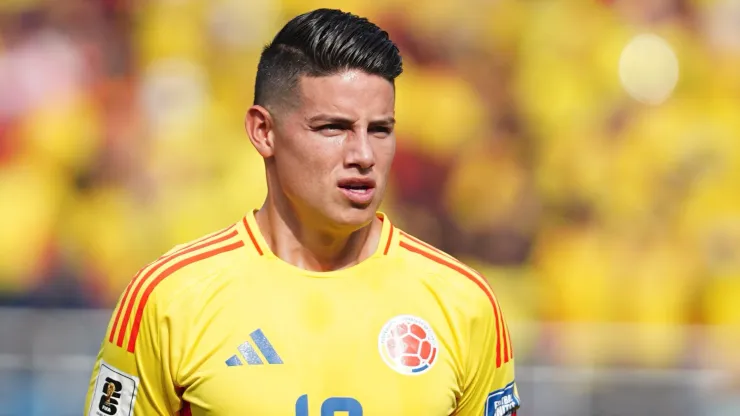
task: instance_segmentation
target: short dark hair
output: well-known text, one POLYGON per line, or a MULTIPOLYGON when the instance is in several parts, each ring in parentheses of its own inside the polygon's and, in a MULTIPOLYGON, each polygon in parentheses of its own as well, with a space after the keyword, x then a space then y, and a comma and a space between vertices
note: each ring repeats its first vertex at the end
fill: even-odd
POLYGON ((332 75, 348 70, 360 70, 366 73, 383 77, 391 83, 402 73, 402 60, 398 48, 390 39, 388 33, 367 19, 335 9, 318 9, 293 18, 280 30, 271 43, 266 46, 262 52, 256 76, 254 104, 265 106, 278 103, 291 102, 289 95, 295 93, 301 76, 319 77, 332 75))

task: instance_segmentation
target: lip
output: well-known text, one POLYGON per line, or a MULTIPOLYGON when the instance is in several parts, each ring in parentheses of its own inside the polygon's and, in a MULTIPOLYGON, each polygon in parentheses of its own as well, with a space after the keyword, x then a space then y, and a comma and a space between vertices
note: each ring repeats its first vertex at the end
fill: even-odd
POLYGON ((374 179, 370 178, 354 177, 356 178, 347 178, 343 179, 338 182, 338 187, 342 192, 353 204, 360 205, 368 205, 373 200, 376 188, 376 184, 374 179), (363 189, 352 189, 352 187, 363 187, 363 189))
POLYGON ((340 191, 353 203, 357 205, 368 205, 373 199, 375 191, 375 188, 370 188, 359 190, 344 188, 339 187, 340 191))

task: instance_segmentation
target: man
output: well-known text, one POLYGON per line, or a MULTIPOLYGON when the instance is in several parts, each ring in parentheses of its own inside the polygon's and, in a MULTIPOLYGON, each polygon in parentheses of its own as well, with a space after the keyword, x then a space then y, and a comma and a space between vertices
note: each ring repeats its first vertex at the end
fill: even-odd
POLYGON ((367 20, 335 10, 320 9, 297 17, 286 25, 261 55, 256 82, 255 104, 247 112, 245 124, 248 135, 265 162, 268 192, 264 206, 223 230, 178 247, 139 271, 126 289, 112 316, 92 377, 86 408, 89 415, 364 415, 512 415, 519 404, 514 378, 514 360, 507 327, 495 298, 484 278, 462 263, 394 227, 388 217, 377 211, 384 193, 395 148, 394 123, 394 80, 403 71, 399 52, 386 33, 367 20))

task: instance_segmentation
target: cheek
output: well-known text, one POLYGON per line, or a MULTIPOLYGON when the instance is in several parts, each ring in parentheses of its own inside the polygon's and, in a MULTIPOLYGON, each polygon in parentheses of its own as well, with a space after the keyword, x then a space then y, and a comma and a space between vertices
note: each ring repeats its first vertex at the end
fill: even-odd
POLYGON ((396 147, 396 143, 395 138, 387 138, 379 143, 375 150, 376 160, 376 164, 380 171, 384 173, 388 173, 392 165, 395 154, 396 147))
POLYGON ((333 143, 321 142, 310 137, 303 137, 291 143, 288 143, 276 153, 276 164, 283 183, 291 188, 296 193, 304 193, 308 190, 316 188, 329 177, 330 179, 335 163, 332 155, 336 154, 335 149, 339 146, 333 143))

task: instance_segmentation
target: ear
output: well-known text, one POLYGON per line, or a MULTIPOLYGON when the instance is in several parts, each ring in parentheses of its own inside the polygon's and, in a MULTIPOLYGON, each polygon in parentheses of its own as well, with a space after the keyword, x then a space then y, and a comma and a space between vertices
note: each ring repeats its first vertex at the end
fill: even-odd
POLYGON ((260 155, 264 158, 268 158, 274 155, 275 122, 267 109, 258 105, 254 105, 248 109, 245 119, 245 128, 251 142, 260 155))

